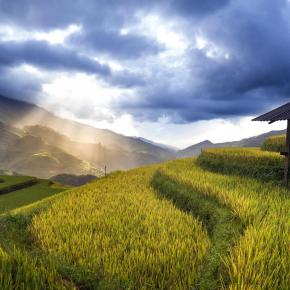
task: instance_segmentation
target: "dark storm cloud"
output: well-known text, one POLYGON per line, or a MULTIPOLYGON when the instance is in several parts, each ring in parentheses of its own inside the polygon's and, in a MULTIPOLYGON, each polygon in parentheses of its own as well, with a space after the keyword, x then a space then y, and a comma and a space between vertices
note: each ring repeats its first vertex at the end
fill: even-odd
POLYGON ((110 70, 108 66, 103 65, 98 62, 76 52, 61 46, 53 46, 43 41, 30 41, 20 42, 11 41, 7 42, 0 42, 0 65, 5 66, 17 66, 25 63, 34 65, 41 68, 52 70, 65 70, 80 71, 95 74, 106 75, 110 74, 110 70))
POLYGON ((119 29, 117 30, 106 31, 99 28, 95 29, 89 29, 84 32, 82 32, 75 34, 70 38, 70 42, 88 49, 93 52, 96 51, 103 54, 112 56, 116 58, 121 58, 130 59, 139 57, 145 54, 155 54, 162 50, 162 46, 156 43, 148 38, 130 34, 124 35, 120 34, 119 29))
MULTIPOLYGON (((84 1, 53 0, 49 1, 26 0, 16 1, 0 0, 0 23, 13 26, 42 31, 65 28, 72 24, 80 24, 81 31, 72 35, 67 41, 68 47, 60 46, 52 46, 44 42, 29 41, 23 42, 0 42, 0 65, 8 70, 25 62, 49 70, 81 71, 100 76, 112 85, 136 89, 137 98, 124 98, 114 107, 121 112, 128 112, 142 120, 156 120, 161 116, 168 116, 173 122, 189 122, 203 119, 222 118, 255 114, 287 100, 290 92, 290 3, 286 0, 213 0, 195 1, 189 0, 171 1, 146 1, 128 0, 122 1, 104 0, 94 1, 90 0, 84 1), (147 15, 151 13, 160 15, 165 22, 175 21, 179 23, 183 33, 191 43, 183 55, 179 69, 163 63, 158 55, 167 49, 157 42, 154 36, 139 34, 135 32, 122 35, 120 29, 135 25, 140 19, 135 15, 147 15), (109 67, 91 59, 88 55, 105 56, 119 61, 125 68, 119 72, 112 72, 109 67), (199 49, 195 48, 195 38, 197 34, 210 43, 199 49)), ((5 80, 9 83, 8 73, 5 80)))
MULTIPOLYGON (((199 24, 198 31, 202 37, 209 40, 222 51, 220 56, 214 57, 206 57, 206 48, 199 50, 194 48, 187 52, 188 63, 180 80, 186 77, 190 79, 183 87, 171 85, 176 82, 176 77, 165 79, 153 79, 147 80, 151 87, 145 87, 139 91, 140 100, 133 103, 126 101, 121 104, 122 109, 128 108, 129 112, 144 119, 148 116, 154 120, 163 115, 167 116, 176 122, 189 122, 204 119, 221 118, 257 114, 273 106, 289 101, 290 65, 289 53, 290 49, 290 18, 289 1, 279 0, 277 1, 233 1, 215 13, 207 15, 206 19, 199 24), (229 54, 225 58, 225 53, 229 54)), ((195 30, 189 28, 188 33, 195 30)))
POLYGON ((106 25, 110 24, 108 28, 116 27, 131 19, 136 11, 142 11, 146 13, 152 12, 170 13, 174 16, 179 15, 196 16, 208 14, 218 10, 226 5, 231 0, 205 0, 201 1, 193 0, 181 0, 177 1, 171 0, 126 0, 122 1, 110 0, 85 0, 87 1, 77 0, 73 1, 69 0, 52 0, 48 1, 30 0, 0 0, 0 22, 21 25, 32 28, 48 29, 55 28, 64 27, 71 23, 74 23, 106 25))
POLYGON ((110 54, 114 57, 122 57, 131 58, 138 57, 144 54, 159 52, 163 48, 152 39, 146 37, 132 34, 128 35, 120 35, 120 29, 125 24, 129 24, 134 21, 135 13, 142 11, 145 14, 151 12, 166 14, 167 18, 172 16, 168 14, 193 15, 197 16, 206 14, 216 10, 225 5, 230 0, 208 0, 200 1, 182 0, 178 1, 130 0, 123 1, 107 0, 88 0, 84 1, 56 0, 47 1, 29 0, 17 0, 19 1, 2 0, 0 3, 0 23, 16 24, 31 29, 47 30, 51 29, 64 28, 73 23, 82 25, 83 29, 82 33, 76 34, 71 38, 71 42, 77 45, 106 54, 110 54))
POLYGON ((182 0, 176 1, 173 0, 169 1, 164 1, 163 4, 169 3, 167 7, 171 13, 175 13, 183 15, 189 17, 193 15, 199 17, 201 17, 207 14, 212 13, 220 9, 229 3, 230 0, 208 0, 198 1, 186 0, 182 0))

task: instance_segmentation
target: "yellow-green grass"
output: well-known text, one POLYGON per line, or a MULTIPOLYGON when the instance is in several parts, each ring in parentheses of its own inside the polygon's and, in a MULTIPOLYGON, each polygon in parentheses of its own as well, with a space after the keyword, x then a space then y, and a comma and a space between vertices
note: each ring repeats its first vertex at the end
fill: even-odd
POLYGON ((114 174, 93 183, 71 191, 63 197, 55 201, 51 207, 33 218, 31 232, 38 246, 47 253, 50 258, 58 262, 58 269, 63 275, 71 278, 76 284, 88 289, 189 289, 195 284, 198 274, 199 267, 210 245, 206 231, 198 220, 174 207, 172 203, 164 199, 158 198, 150 184, 153 175, 157 167, 148 167, 127 172, 114 174))
POLYGON ((66 187, 60 185, 54 184, 47 180, 39 180, 36 184, 23 189, 17 190, 6 194, 0 195, 0 215, 4 213, 23 206, 31 204, 42 199, 53 195, 66 189, 66 187))
POLYGON ((44 262, 37 258, 33 258, 29 256, 23 251, 16 249, 9 253, 4 252, 0 246, 0 290, 9 290, 13 289, 18 290, 32 290, 49 289, 54 290, 75 289, 71 283, 65 282, 60 277, 55 270, 55 267, 48 261, 44 262))
MULTIPOLYGON (((195 190, 202 193, 206 196, 214 197, 221 203, 231 208, 234 215, 238 216, 246 226, 243 236, 237 238, 235 245, 223 259, 226 272, 221 279, 223 281, 228 281, 223 288, 230 289, 289 289, 290 281, 290 218, 289 214, 290 202, 290 192, 285 188, 253 179, 236 176, 225 175, 209 172, 200 168, 193 159, 179 160, 170 162, 160 170, 172 179, 181 184, 185 184, 195 190)), ((224 152, 226 155, 226 148, 224 152)))
MULTIPOLYGON (((17 289, 16 285, 20 289, 70 289, 74 287, 70 280, 80 289, 208 289, 213 290, 219 287, 226 289, 270 289, 277 290, 289 289, 290 281, 290 191, 283 186, 263 182, 258 179, 212 172, 200 167, 199 159, 184 159, 125 172, 116 173, 85 186, 67 191, 63 194, 56 195, 12 211, 0 219, 0 246, 6 252, 0 255, 0 289, 17 289), (244 232, 239 231, 240 221, 244 227, 244 232), (160 180, 156 184, 156 173, 160 180)), ((216 156, 229 167, 233 161, 239 164, 274 166, 278 154, 251 149, 231 149, 219 150, 207 155, 208 161, 215 160, 216 156)))
POLYGON ((37 185, 0 196, 0 289, 6 290, 15 289, 28 290, 51 289, 75 289, 74 285, 67 280, 65 280, 57 273, 55 265, 47 258, 36 251, 28 229, 33 214, 49 206, 54 199, 59 195, 65 194, 66 192, 55 194, 67 188, 59 184, 52 184, 48 181, 43 180, 39 180, 37 185))
POLYGON ((221 288, 221 282, 220 277, 224 271, 223 267, 222 260, 227 254, 229 249, 233 244, 235 240, 243 231, 243 225, 238 217, 233 215, 231 209, 221 204, 217 199, 207 196, 185 184, 176 181, 167 176, 163 171, 157 171, 154 175, 152 183, 160 195, 169 199, 179 208, 187 212, 200 219, 207 229, 211 242, 211 246, 206 255, 200 268, 199 277, 194 289, 212 290, 221 288))
POLYGON ((261 147, 262 150, 267 151, 280 152, 285 151, 286 147, 286 136, 284 135, 280 135, 276 136, 273 136, 266 139, 263 143, 261 147))
POLYGON ((197 160, 198 164, 203 168, 222 173, 229 174, 233 174, 258 178, 267 181, 280 181, 283 179, 284 165, 284 157, 275 152, 271 152, 263 151, 257 148, 213 148, 203 150, 197 160))

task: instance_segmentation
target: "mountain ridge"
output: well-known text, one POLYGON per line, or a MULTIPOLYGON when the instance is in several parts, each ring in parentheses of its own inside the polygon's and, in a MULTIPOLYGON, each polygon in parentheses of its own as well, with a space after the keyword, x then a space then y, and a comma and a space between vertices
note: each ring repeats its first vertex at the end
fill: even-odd
MULTIPOLYGON (((12 139, 20 136, 26 134, 41 138, 48 146, 56 147, 65 154, 73 156, 77 159, 87 161, 97 168, 102 168, 107 167, 108 171, 129 169, 149 164, 162 162, 167 160, 179 158, 197 156, 202 149, 216 147, 259 147, 267 137, 275 135, 283 134, 285 130, 273 131, 252 137, 230 142, 216 143, 206 140, 190 146, 181 150, 176 150, 165 144, 160 144, 146 138, 125 136, 106 129, 100 129, 71 120, 62 118, 36 105, 21 101, 0 96, 0 129, 2 124, 5 124, 6 132, 2 127, 2 140, 4 136, 4 133, 12 139), (10 136, 13 131, 14 137, 10 136)), ((4 146, 4 142, 0 140, 0 148, 4 146)))
POLYGON ((271 136, 279 135, 287 133, 286 132, 286 130, 273 130, 262 134, 251 137, 241 139, 241 140, 225 142, 218 143, 214 143, 209 140, 205 140, 196 144, 189 146, 184 149, 178 151, 178 157, 183 157, 183 158, 192 156, 196 156, 200 153, 202 149, 210 148, 229 147, 260 147, 265 139, 271 136))
POLYGON ((100 175, 101 171, 94 167, 84 160, 81 160, 55 146, 45 143, 40 137, 31 135, 19 129, 15 129, 9 125, 6 125, 0 121, 0 169, 7 171, 16 172, 20 174, 35 176, 41 178, 48 178, 51 176, 62 173, 79 174, 93 174, 100 175))
POLYGON ((39 136, 52 146, 57 144, 62 150, 79 158, 87 160, 86 151, 93 160, 95 165, 102 168, 107 165, 108 171, 117 170, 129 169, 153 163, 158 163, 167 160, 176 158, 171 150, 158 146, 152 142, 146 142, 141 139, 122 135, 106 129, 100 129, 71 120, 59 117, 35 105, 16 100, 13 100, 6 97, 0 96, 0 120, 6 124, 25 131, 30 126, 38 126, 45 132, 39 136), (46 133, 53 135, 49 141, 46 133), (52 131, 44 131, 47 127, 52 131))

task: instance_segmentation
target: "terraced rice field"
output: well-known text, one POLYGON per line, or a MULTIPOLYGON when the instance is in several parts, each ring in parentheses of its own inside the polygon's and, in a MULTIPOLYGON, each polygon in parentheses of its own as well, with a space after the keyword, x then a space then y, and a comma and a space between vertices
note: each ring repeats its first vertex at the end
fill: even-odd
POLYGON ((271 171, 271 164, 280 158, 278 154, 274 155, 254 149, 214 149, 197 159, 184 159, 124 172, 116 173, 88 185, 76 188, 32 206, 12 212, 0 219, 0 229, 5 233, 0 239, 0 245, 5 253, 0 254, 0 274, 0 288, 7 289, 11 287, 22 289, 172 289, 289 289, 290 281, 290 219, 289 215, 290 199, 290 191, 274 179, 266 182, 258 178, 245 177, 241 169, 225 174, 227 169, 236 159, 238 164, 265 165, 271 171), (223 170, 211 166, 217 159, 224 164, 223 170), (202 157, 208 161, 201 163, 202 157))
POLYGON ((208 149, 204 150, 197 160, 198 165, 206 170, 227 174, 231 174, 251 177, 266 181, 279 183, 279 181, 283 180, 284 170, 284 157, 275 152, 263 151, 257 148, 222 148, 218 149, 208 149))
POLYGON ((154 166, 115 175, 74 191, 69 195, 58 201, 48 210, 33 219, 31 229, 34 238, 42 249, 58 260, 72 273, 83 273, 83 277, 74 277, 77 283, 91 289, 103 288, 110 289, 139 289, 143 288, 152 289, 189 289, 196 282, 199 266, 210 245, 206 232, 199 221, 191 216, 177 209, 168 201, 159 199, 150 185, 150 181, 155 170, 154 166))
POLYGON ((279 136, 275 136, 267 138, 264 142, 261 147, 262 150, 267 151, 277 152, 281 152, 286 150, 286 135, 277 135, 279 136))

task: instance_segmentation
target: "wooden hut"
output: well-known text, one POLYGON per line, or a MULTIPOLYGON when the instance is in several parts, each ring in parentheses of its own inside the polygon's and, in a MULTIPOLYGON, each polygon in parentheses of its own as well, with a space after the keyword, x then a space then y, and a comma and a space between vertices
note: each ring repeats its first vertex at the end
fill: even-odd
POLYGON ((286 143, 286 151, 280 152, 280 154, 285 156, 285 167, 284 178, 287 185, 288 185, 289 174, 290 154, 290 103, 281 106, 256 118, 255 118, 251 121, 268 121, 269 123, 270 124, 279 121, 287 120, 286 143))

